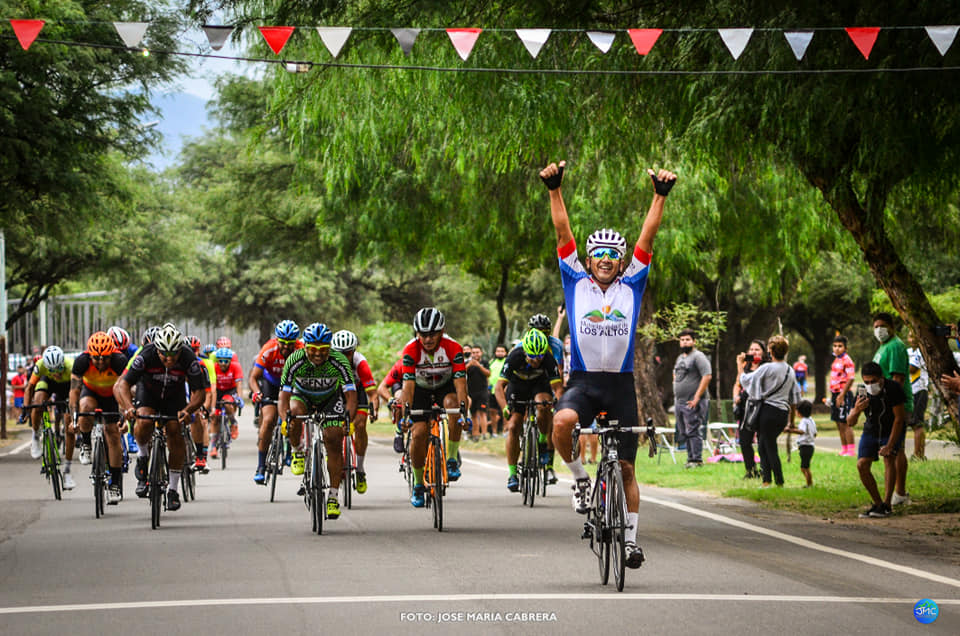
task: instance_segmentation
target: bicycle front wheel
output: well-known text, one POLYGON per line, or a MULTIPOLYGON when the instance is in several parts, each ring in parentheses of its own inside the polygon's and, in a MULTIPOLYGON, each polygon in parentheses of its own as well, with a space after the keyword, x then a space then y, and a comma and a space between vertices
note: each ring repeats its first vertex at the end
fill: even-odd
POLYGON ((51 479, 55 500, 62 500, 62 477, 59 466, 59 459, 57 447, 57 442, 52 431, 45 428, 43 450, 43 460, 48 477, 51 479))
POLYGON ((594 525, 595 538, 600 572, 601 583, 607 586, 609 579, 611 554, 610 549, 610 529, 607 524, 606 503, 605 494, 606 488, 604 479, 598 478, 595 482, 593 492, 591 496, 592 502, 590 514, 594 525))
POLYGON ((352 508, 352 498, 353 482, 355 478, 354 471, 354 463, 355 459, 353 441, 352 436, 345 434, 343 442, 343 467, 341 485, 343 503, 348 509, 352 508))
POLYGON ((275 501, 275 494, 277 479, 283 459, 282 458, 282 439, 279 425, 274 425, 274 434, 268 452, 267 465, 268 477, 270 481, 270 502, 275 501))
POLYGON ((319 535, 323 534, 322 533, 326 505, 324 500, 325 492, 325 485, 323 477, 323 457, 321 447, 322 442, 316 439, 312 453, 312 472, 311 476, 312 504, 313 509, 315 532, 319 535))
POLYGON ((163 467, 162 449, 158 439, 155 436, 153 445, 150 454, 148 474, 149 484, 149 492, 151 508, 151 526, 153 530, 159 528, 164 494, 162 485, 164 465, 163 467))
POLYGON ((625 529, 626 525, 625 512, 625 496, 620 465, 616 463, 608 474, 606 498, 606 507, 610 530, 610 538, 609 549, 612 554, 612 564, 617 590, 622 591, 624 586, 625 572, 625 529))
POLYGON ((194 464, 196 459, 194 443, 188 436, 185 440, 185 457, 182 469, 181 486, 184 502, 195 500, 195 487, 196 479, 194 469, 194 464))
POLYGON ((431 446, 432 459, 433 467, 431 485, 433 509, 434 526, 439 532, 443 530, 443 498, 444 484, 443 473, 446 469, 441 444, 434 442, 431 446))
POLYGON ((95 518, 99 519, 104 513, 104 502, 106 486, 105 466, 106 460, 104 446, 102 438, 98 436, 94 439, 92 451, 93 459, 91 475, 94 490, 95 518))

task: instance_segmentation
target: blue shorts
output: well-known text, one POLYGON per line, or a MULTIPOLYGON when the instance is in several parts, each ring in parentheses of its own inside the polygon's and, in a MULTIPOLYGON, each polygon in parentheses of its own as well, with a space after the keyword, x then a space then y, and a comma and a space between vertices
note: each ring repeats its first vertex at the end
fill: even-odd
POLYGON ((24 398, 22 397, 15 397, 14 400, 14 404, 15 408, 22 408, 24 398))
MULTIPOLYGON (((882 446, 886 445, 889 439, 889 435, 881 437, 868 433, 863 433, 860 438, 860 442, 858 448, 858 459, 863 458, 868 458, 875 461, 879 460, 879 450, 882 446)), ((901 451, 905 438, 905 429, 894 447, 895 454, 901 451)))

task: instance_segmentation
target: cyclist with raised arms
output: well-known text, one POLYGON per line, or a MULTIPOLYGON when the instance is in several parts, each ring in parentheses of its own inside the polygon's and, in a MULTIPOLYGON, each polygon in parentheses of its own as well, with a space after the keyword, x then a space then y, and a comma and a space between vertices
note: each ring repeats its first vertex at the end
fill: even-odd
MULTIPOLYGON (((98 409, 104 412, 119 412, 119 407, 113 393, 113 386, 126 367, 127 357, 117 349, 113 338, 104 331, 93 333, 88 340, 86 350, 75 359, 72 369, 69 403, 72 412, 91 412, 98 409)), ((119 416, 105 418, 103 430, 106 443, 110 476, 107 503, 116 506, 122 499, 122 450, 119 416)), ((76 419, 83 441, 83 448, 90 447, 93 419, 89 416, 83 416, 76 419)))
MULTIPOLYGON (((304 348, 294 351, 286 360, 281 377, 281 389, 278 402, 278 411, 287 417, 307 415, 313 410, 321 411, 329 417, 324 424, 323 437, 330 483, 326 508, 327 517, 334 520, 340 516, 338 493, 343 465, 342 446, 344 429, 355 416, 357 408, 357 392, 350 362, 339 352, 331 350, 332 332, 324 323, 313 323, 303 330, 304 348)), ((303 475, 305 468, 305 447, 302 443, 302 420, 290 419, 287 426, 288 438, 294 453, 291 470, 294 475, 303 475)))
MULTIPOLYGON (((179 331, 172 323, 166 323, 155 332, 152 344, 145 345, 113 387, 113 392, 126 420, 134 421, 137 415, 150 415, 157 414, 175 416, 177 420, 165 422, 167 442, 169 448, 167 510, 174 511, 181 507, 178 490, 185 454, 185 442, 180 429, 180 422, 186 421, 203 405, 206 391, 210 390, 208 376, 179 331), (134 410, 132 389, 135 385, 139 408, 134 410), (186 385, 190 386, 190 401, 186 397, 186 385)), ((141 419, 136 421, 135 434, 139 447, 136 467, 137 497, 147 497, 147 481, 148 449, 154 426, 154 421, 141 419)))
POLYGON ((260 403, 262 398, 266 398, 275 404, 260 404, 260 425, 258 439, 258 463, 254 478, 255 484, 266 485, 265 472, 266 457, 278 417, 276 402, 279 398, 281 378, 285 361, 294 351, 303 347, 303 343, 299 340, 300 334, 299 326, 291 320, 283 320, 275 326, 275 335, 264 344, 257 356, 248 378, 248 386, 251 392, 251 399, 256 404, 260 403))
MULTIPOLYGON (((585 267, 580 261, 561 190, 565 162, 548 164, 539 174, 549 190, 551 214, 556 233, 560 270, 571 337, 571 367, 568 383, 554 416, 554 444, 576 480, 574 500, 576 511, 584 515, 588 510, 590 479, 580 460, 572 455, 572 433, 577 422, 589 424, 601 410, 624 427, 638 427, 638 412, 633 373, 633 347, 642 298, 646 286, 654 239, 661 223, 665 199, 676 180, 676 174, 663 169, 656 173, 648 169, 655 192, 628 266, 625 260, 627 243, 618 232, 608 229, 597 230, 587 238, 585 267)), ((628 567, 639 568, 645 558, 636 543, 639 503, 639 494, 634 465, 638 442, 637 434, 621 434, 619 451, 627 508, 626 550, 628 567)))
MULTIPOLYGON (((25 389, 24 404, 37 404, 45 402, 54 394, 60 400, 67 400, 70 388, 70 381, 74 359, 65 355, 59 346, 49 346, 44 351, 40 359, 36 361, 25 389)), ((75 430, 71 422, 67 417, 67 410, 57 410, 61 415, 64 434, 64 455, 63 488, 70 491, 77 485, 70 474, 76 441, 75 430)), ((30 414, 33 435, 31 443, 31 457, 36 459, 43 455, 39 439, 39 429, 41 421, 41 409, 33 409, 30 414)), ((91 464, 90 453, 85 454, 81 448, 80 460, 82 464, 91 464)))
POLYGON ((361 494, 366 492, 367 488, 366 474, 364 468, 364 458, 368 443, 368 439, 366 426, 370 411, 374 414, 374 419, 379 409, 379 397, 377 393, 377 385, 369 365, 365 357, 356 350, 358 343, 357 337, 353 332, 346 330, 341 330, 333 334, 332 343, 333 350, 342 353, 350 362, 357 383, 358 407, 353 419, 356 448, 355 447, 357 465, 356 480, 356 491, 361 494))
MULTIPOLYGON (((444 334, 445 318, 440 311, 432 307, 419 309, 412 324, 416 335, 404 348, 402 353, 403 371, 402 404, 411 406, 411 410, 427 410, 437 403, 447 409, 460 408, 462 420, 467 421, 466 406, 468 400, 465 363, 461 345, 444 334)), ((428 415, 412 416, 413 428, 411 443, 411 455, 414 477, 414 486, 411 504, 415 507, 425 506, 424 470, 429 432, 428 415)), ((454 417, 448 417, 449 440, 447 446, 446 468, 449 481, 457 481, 461 475, 457 457, 462 431, 461 425, 454 417)))
MULTIPOLYGON (((520 453, 520 437, 522 433, 524 415, 528 406, 516 403, 529 401, 550 402, 555 394, 558 398, 562 393, 562 379, 554 358, 550 353, 547 337, 537 329, 530 329, 523 337, 520 346, 513 349, 508 355, 495 388, 495 395, 498 403, 508 419, 506 425, 507 434, 506 449, 508 472, 507 488, 512 492, 519 492, 519 480, 517 474, 517 463, 520 453)), ((538 455, 541 465, 547 465, 551 456, 546 445, 552 422, 552 404, 537 405, 537 425, 539 432, 538 455)))

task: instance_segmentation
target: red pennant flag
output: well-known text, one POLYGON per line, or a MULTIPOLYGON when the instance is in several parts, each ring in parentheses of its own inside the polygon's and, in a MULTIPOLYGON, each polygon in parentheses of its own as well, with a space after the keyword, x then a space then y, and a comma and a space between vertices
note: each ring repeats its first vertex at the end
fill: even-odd
POLYGON ((854 27, 845 29, 848 35, 854 43, 865 59, 868 59, 875 42, 880 31, 880 27, 854 27))
POLYGON ((279 54, 286 44, 296 27, 290 26, 282 26, 280 27, 258 27, 265 40, 275 54, 279 54))
POLYGON ((472 50, 483 29, 477 28, 448 28, 446 30, 451 41, 462 60, 466 61, 472 50))
POLYGON ((45 24, 45 20, 10 20, 10 23, 20 44, 24 50, 28 50, 38 35, 45 24))
POLYGON ((650 51, 659 37, 662 33, 662 29, 629 29, 628 33, 638 53, 643 56, 647 55, 650 51))

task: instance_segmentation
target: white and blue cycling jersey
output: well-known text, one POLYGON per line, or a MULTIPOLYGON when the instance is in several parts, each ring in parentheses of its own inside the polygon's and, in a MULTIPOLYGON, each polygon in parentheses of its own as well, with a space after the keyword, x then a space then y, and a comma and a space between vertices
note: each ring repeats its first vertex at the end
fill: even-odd
POLYGON ((558 338, 552 335, 547 335, 549 345, 552 355, 557 363, 558 369, 562 369, 564 362, 564 349, 562 341, 558 338))
POLYGON ((633 258, 621 277, 617 279, 604 291, 591 277, 578 258, 575 240, 557 249, 571 338, 570 371, 629 373, 633 371, 634 336, 640 311, 640 307, 648 276, 650 255, 638 247, 634 248, 633 258))

